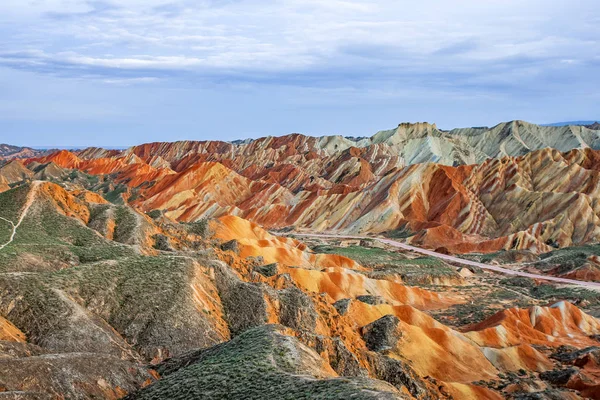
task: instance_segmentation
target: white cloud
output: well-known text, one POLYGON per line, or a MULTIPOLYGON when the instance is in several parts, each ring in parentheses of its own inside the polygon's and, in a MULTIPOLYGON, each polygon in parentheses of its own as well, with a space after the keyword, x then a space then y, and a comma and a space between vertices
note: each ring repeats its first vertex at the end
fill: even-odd
MULTIPOLYGON (((323 75, 332 70, 351 75, 354 80, 376 75, 408 80, 413 73, 417 82, 423 75, 470 74, 474 82, 481 81, 492 82, 502 76, 526 81, 563 60, 577 60, 578 66, 593 61, 594 49, 600 45, 600 32, 588 29, 598 19, 600 12, 596 0, 581 0, 575 8, 570 1, 514 0, 458 1, 424 0, 419 2, 392 0, 282 0, 266 3, 258 0, 206 0, 202 1, 172 0, 106 0, 96 1, 74 0, 3 0, 0 5, 0 28, 14 39, 0 46, 0 50, 21 52, 32 49, 25 58, 3 56, 0 62, 12 66, 68 75, 83 69, 86 75, 105 74, 107 80, 146 78, 149 71, 224 74, 246 73, 323 75), (129 76, 110 76, 122 70, 129 76)), ((503 77, 497 83, 506 84, 503 77)))
POLYGON ((138 78, 134 78, 114 79, 104 79, 103 82, 107 84, 113 85, 128 86, 138 84, 142 84, 153 83, 159 81, 159 79, 154 77, 142 77, 138 78))

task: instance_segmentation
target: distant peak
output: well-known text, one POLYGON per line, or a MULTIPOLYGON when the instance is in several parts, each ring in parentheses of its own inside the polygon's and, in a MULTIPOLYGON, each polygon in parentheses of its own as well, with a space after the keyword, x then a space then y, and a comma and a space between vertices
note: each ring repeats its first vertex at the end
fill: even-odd
POLYGON ((521 120, 513 120, 509 122, 508 123, 508 124, 515 125, 519 125, 523 126, 534 125, 534 124, 527 121, 521 120))
POLYGON ((600 130, 600 123, 598 122, 594 122, 593 124, 585 126, 589 129, 596 130, 600 130))
POLYGON ((405 121, 398 124, 400 126, 434 126, 435 124, 434 122, 433 124, 426 121, 420 122, 411 122, 405 121))
POLYGON ((397 128, 392 130, 379 132, 371 138, 373 144, 381 143, 385 143, 390 145, 394 145, 409 139, 420 138, 431 135, 438 131, 436 124, 431 124, 427 122, 418 122, 414 123, 410 122, 404 122, 399 124, 397 128))
POLYGON ((435 123, 432 124, 428 122, 403 122, 398 125, 398 128, 415 129, 420 130, 429 128, 434 130, 438 128, 437 127, 435 123))

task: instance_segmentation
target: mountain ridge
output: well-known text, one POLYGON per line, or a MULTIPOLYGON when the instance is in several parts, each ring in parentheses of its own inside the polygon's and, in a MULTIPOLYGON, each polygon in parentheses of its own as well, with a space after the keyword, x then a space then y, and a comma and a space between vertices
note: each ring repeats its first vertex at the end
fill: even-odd
MULTIPOLYGON (((57 176, 73 169, 112 182, 99 188, 106 196, 111 190, 124 201, 147 212, 160 209, 170 218, 185 222, 230 214, 243 217, 269 228, 380 234, 404 229, 414 244, 461 253, 527 249, 536 253, 544 253, 558 247, 586 244, 600 240, 600 221, 597 217, 595 183, 598 179, 596 162, 600 157, 600 132, 582 127, 545 128, 518 120, 491 127, 445 132, 428 123, 401 124, 394 130, 384 131, 355 143, 338 136, 317 138, 296 134, 280 137, 268 137, 237 145, 220 141, 202 141, 157 142, 135 146, 123 151, 91 148, 77 152, 63 151, 23 161, 39 176, 57 176)), ((10 184, 28 172, 26 167, 8 169, 4 167, 0 172, 10 184)))
MULTIPOLYGON (((244 146, 249 145, 256 141, 260 141, 297 136, 318 139, 321 148, 328 148, 337 144, 342 151, 352 146, 360 148, 382 143, 389 145, 395 145, 402 144, 411 139, 421 139, 427 137, 443 137, 447 134, 455 136, 471 136, 484 135, 489 131, 496 133, 503 131, 506 126, 517 125, 524 127, 548 128, 555 131, 554 135, 571 131, 579 131, 583 128, 596 131, 600 129, 598 122, 588 121, 584 124, 566 125, 561 123, 553 124, 537 125, 521 120, 513 120, 499 123, 491 127, 473 127, 455 128, 447 130, 437 128, 436 123, 420 122, 401 122, 394 128, 377 132, 371 136, 354 137, 339 135, 330 135, 318 136, 293 133, 276 136, 267 136, 256 138, 239 139, 230 141, 208 140, 183 140, 172 142, 156 142, 144 143, 148 145, 170 143, 174 145, 184 143, 226 143, 235 146, 244 146)), ((0 145, 5 147, 4 151, 0 150, 0 159, 36 157, 43 153, 49 153, 57 150, 52 150, 37 148, 31 148, 7 145, 0 145), (21 157, 19 150, 24 152, 21 157)), ((92 149, 103 149, 107 151, 127 151, 140 145, 135 145, 128 147, 100 147, 96 146, 86 147, 70 147, 60 148, 74 152, 88 152, 92 149)), ((478 156, 483 157, 474 162, 480 162, 486 157, 495 157, 499 155, 485 153, 478 156)), ((531 149, 539 149, 539 147, 532 147, 531 149)), ((518 155, 507 153, 503 155, 518 155)))

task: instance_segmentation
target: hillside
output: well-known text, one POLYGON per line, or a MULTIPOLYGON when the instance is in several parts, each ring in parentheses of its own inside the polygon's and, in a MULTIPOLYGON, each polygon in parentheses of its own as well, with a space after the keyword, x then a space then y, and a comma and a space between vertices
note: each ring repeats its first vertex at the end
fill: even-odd
MULTIPOLYGON (((182 399, 210 394, 214 398, 300 398, 497 399, 535 389, 540 395, 566 398, 596 390, 594 366, 580 361, 595 354, 600 322, 581 309, 563 301, 546 308, 547 298, 533 290, 527 296, 490 274, 467 274, 443 262, 385 248, 364 247, 365 254, 329 243, 313 244, 271 234, 250 221, 231 216, 190 224, 177 223, 161 213, 141 214, 129 206, 112 204, 92 192, 65 189, 53 183, 34 181, 0 193, 1 217, 17 226, 11 240, 9 223, 0 230, 0 332, 0 383, 5 394, 27 398, 77 398, 182 399), (579 365, 566 383, 550 374, 553 370, 569 371, 579 365)), ((585 291, 578 294, 582 306, 595 313, 600 304, 600 295, 585 291)), ((532 289, 542 288, 545 284, 532 282, 532 289)))
POLYGON ((427 123, 409 124, 365 138, 289 136, 234 142, 186 142, 145 144, 125 150, 88 149, 74 152, 64 150, 30 158, 6 161, 0 167, 0 396, 22 399, 188 399, 192 398, 241 399, 543 399, 600 399, 600 294, 592 282, 600 282, 600 151, 596 131, 585 127, 541 127, 517 121, 492 127, 442 131, 427 123), (376 235, 388 238, 504 268, 489 271, 397 243, 372 239, 376 235), (358 234, 360 238, 306 235, 307 231, 358 234), (549 280, 548 275, 577 280, 577 286, 549 280))

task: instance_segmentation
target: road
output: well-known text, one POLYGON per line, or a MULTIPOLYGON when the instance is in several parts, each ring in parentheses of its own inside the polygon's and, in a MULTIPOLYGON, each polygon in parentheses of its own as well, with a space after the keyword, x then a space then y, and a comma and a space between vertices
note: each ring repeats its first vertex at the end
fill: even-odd
POLYGON ((438 258, 447 261, 479 268, 509 275, 518 276, 555 282, 564 284, 575 285, 584 287, 600 289, 600 283, 582 281, 545 275, 541 275, 518 271, 516 271, 498 266, 486 264, 460 258, 455 256, 443 254, 410 245, 390 239, 385 238, 347 235, 301 233, 294 233, 295 236, 299 236, 321 238, 372 240, 376 240, 387 245, 398 248, 430 256, 438 258))

